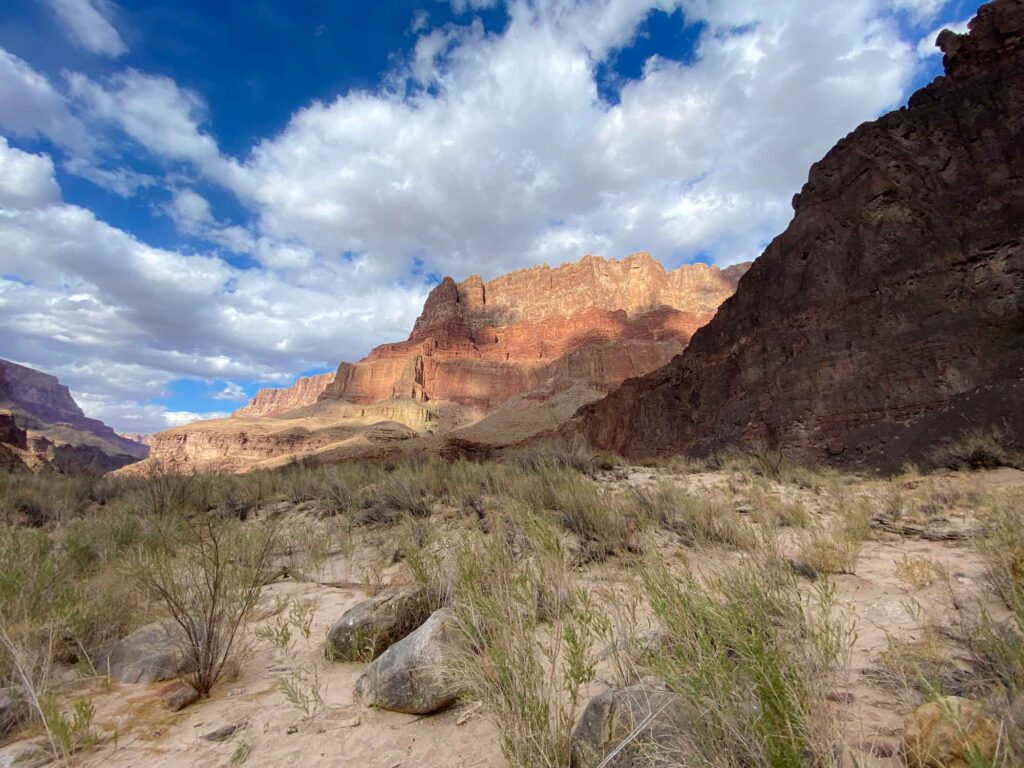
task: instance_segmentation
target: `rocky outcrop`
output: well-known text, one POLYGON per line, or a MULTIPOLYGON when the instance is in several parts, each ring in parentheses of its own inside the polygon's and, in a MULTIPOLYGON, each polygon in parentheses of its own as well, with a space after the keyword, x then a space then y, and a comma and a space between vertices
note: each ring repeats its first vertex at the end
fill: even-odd
POLYGON ((313 462, 338 460, 355 457, 386 458, 401 450, 402 446, 428 428, 435 415, 419 403, 408 401, 366 406, 335 402, 320 403, 279 416, 262 418, 230 418, 197 422, 153 435, 150 458, 119 470, 122 474, 144 474, 153 472, 198 470, 239 472, 259 467, 273 468, 298 458, 313 462))
POLYGON ((233 415, 239 417, 264 417, 276 415, 315 403, 335 377, 334 372, 308 377, 301 377, 292 386, 285 388, 260 388, 254 398, 245 406, 235 411, 233 415))
POLYGON ((544 266, 517 271, 486 282, 476 275, 458 284, 448 277, 432 290, 407 342, 379 346, 358 364, 343 363, 320 398, 370 404, 391 398, 408 398, 422 402, 438 400, 487 409, 527 392, 555 393, 584 382, 607 390, 625 379, 661 366, 685 346, 693 332, 710 318, 719 304, 732 293, 746 264, 722 271, 699 263, 667 271, 648 254, 635 254, 620 261, 590 256, 555 269, 544 266))
POLYGON ((946 74, 912 96, 907 107, 857 128, 811 168, 808 181, 794 200, 795 216, 787 230, 770 244, 711 322, 696 332, 685 352, 659 371, 628 381, 609 397, 580 411, 574 426, 598 446, 634 456, 688 452, 698 454, 756 439, 776 444, 795 459, 890 467, 926 454, 934 440, 963 428, 1005 423, 1020 440, 1024 435, 1024 122, 1024 4, 1019 0, 997 0, 981 8, 967 35, 941 34, 946 74))
POLYGON ((101 421, 86 417, 72 397, 68 388, 51 375, 4 360, 0 360, 0 407, 9 412, 18 427, 27 430, 29 443, 44 438, 48 443, 29 444, 27 449, 39 455, 40 466, 46 465, 63 472, 102 472, 124 466, 148 455, 148 447, 121 436, 101 421))

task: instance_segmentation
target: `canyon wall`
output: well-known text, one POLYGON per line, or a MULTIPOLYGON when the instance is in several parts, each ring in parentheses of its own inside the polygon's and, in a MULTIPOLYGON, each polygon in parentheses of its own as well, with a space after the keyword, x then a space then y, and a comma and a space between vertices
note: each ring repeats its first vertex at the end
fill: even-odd
POLYGON ((697 263, 668 271, 648 254, 638 253, 619 261, 590 256, 557 268, 542 266, 520 270, 486 282, 476 275, 458 283, 447 277, 432 290, 407 342, 379 346, 358 364, 343 363, 321 397, 368 404, 391 398, 408 398, 421 402, 440 400, 487 410, 524 392, 559 393, 583 381, 607 390, 628 378, 661 366, 684 348, 693 332, 711 317, 749 265, 740 265, 724 270, 697 263))
POLYGON ((285 388, 261 388, 247 405, 235 411, 233 415, 239 417, 263 417, 272 416, 317 402, 320 396, 335 377, 334 372, 308 377, 301 377, 292 386, 285 388))
POLYGON ((82 471, 101 472, 116 468, 146 457, 149 447, 119 435, 102 421, 86 417, 65 386, 54 376, 5 360, 0 360, 0 406, 20 428, 27 430, 31 444, 27 447, 55 468, 67 472, 82 471))
POLYGON ((583 432, 595 445, 633 456, 709 452, 727 445, 761 439, 802 460, 891 467, 925 455, 938 439, 969 429, 995 426, 1024 438, 1024 122, 1024 2, 998 0, 981 8, 965 36, 946 31, 939 36, 946 74, 912 96, 908 106, 857 128, 811 168, 808 181, 794 199, 795 219, 752 266, 712 321, 695 334, 686 351, 667 366, 626 383, 612 395, 579 411, 572 429, 583 432))

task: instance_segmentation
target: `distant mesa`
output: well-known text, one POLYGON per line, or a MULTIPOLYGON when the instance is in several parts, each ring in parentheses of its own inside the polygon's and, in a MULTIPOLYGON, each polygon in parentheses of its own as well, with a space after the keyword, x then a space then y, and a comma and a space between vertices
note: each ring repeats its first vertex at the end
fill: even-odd
POLYGON ((319 375, 299 378, 292 386, 285 388, 261 388, 247 405, 235 411, 233 416, 242 417, 268 417, 315 403, 334 378, 335 374, 327 373, 319 375))
POLYGON ((541 266, 517 271, 486 282, 476 275, 458 283, 447 277, 432 290, 407 341, 381 345, 358 363, 341 363, 336 373, 304 378, 287 389, 265 389, 229 419, 194 423, 154 435, 152 460, 131 470, 144 471, 157 467, 239 470, 277 466, 292 460, 334 461, 352 457, 381 456, 410 451, 485 453, 554 430, 582 406, 601 397, 629 378, 647 373, 669 362, 733 291, 749 263, 723 269, 698 263, 668 270, 647 253, 638 253, 621 260, 589 256, 556 268, 541 266))
POLYGON ((667 366, 630 381, 608 397, 585 408, 568 431, 581 433, 598 446, 636 457, 686 453, 705 454, 727 446, 764 442, 799 460, 896 469, 905 461, 925 458, 937 443, 967 431, 994 427, 1021 441, 1024 435, 1024 120, 1024 4, 1017 0, 997 0, 981 8, 965 36, 946 31, 939 38, 947 74, 911 96, 908 107, 857 128, 811 168, 809 179, 795 200, 795 219, 754 264, 711 322, 696 332, 686 351, 667 366))
POLYGON ((32 469, 46 468, 62 472, 86 472, 101 473, 122 467, 145 458, 150 453, 147 446, 119 435, 101 421, 86 417, 65 386, 54 376, 5 360, 0 360, 0 443, 3 447, 0 465, 32 469))

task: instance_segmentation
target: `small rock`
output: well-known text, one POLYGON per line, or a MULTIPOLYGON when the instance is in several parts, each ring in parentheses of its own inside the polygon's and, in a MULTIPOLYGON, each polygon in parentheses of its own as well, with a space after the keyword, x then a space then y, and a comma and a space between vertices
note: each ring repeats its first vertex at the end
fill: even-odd
POLYGON ((632 768, 639 765, 657 767, 678 765, 680 746, 692 732, 699 718, 696 708, 684 698, 670 691, 659 680, 647 679, 629 687, 607 690, 590 701, 573 731, 571 739, 571 763, 574 768, 596 768, 599 764, 609 768, 632 768), (652 718, 627 745, 605 763, 607 757, 637 730, 638 726, 649 717, 652 718))
POLYGON ((221 727, 202 736, 204 740, 216 742, 223 741, 231 737, 238 730, 239 726, 236 724, 230 724, 221 727))
POLYGON ((164 705, 170 711, 177 712, 187 707, 199 699, 199 694, 193 687, 185 685, 178 688, 167 696, 164 700, 164 705))
POLYGON ((18 742, 0 750, 0 768, 38 768, 52 762, 52 755, 40 744, 32 742, 18 742))
POLYGON ((370 664, 355 686, 355 693, 366 705, 409 714, 428 714, 439 711, 453 704, 458 699, 459 689, 443 670, 444 664, 449 655, 465 643, 465 637, 450 608, 443 608, 432 614, 423 625, 391 647, 370 664))
POLYGON ((11 733, 28 714, 28 709, 19 689, 14 687, 0 688, 0 740, 11 733))
POLYGON ((379 594, 352 607, 330 629, 325 646, 325 655, 331 661, 368 661, 376 658, 391 646, 421 625, 430 615, 430 603, 428 589, 418 585, 388 588, 379 594))
POLYGON ((922 705, 907 717, 904 727, 902 752, 908 768, 967 768, 981 760, 990 763, 995 757, 1000 731, 998 723, 986 715, 978 703, 960 697, 948 696, 922 705))
POLYGON ((184 659, 181 649, 173 636, 161 624, 149 624, 115 643, 101 664, 99 669, 105 669, 112 678, 124 683, 149 683, 175 679, 179 675, 184 659))

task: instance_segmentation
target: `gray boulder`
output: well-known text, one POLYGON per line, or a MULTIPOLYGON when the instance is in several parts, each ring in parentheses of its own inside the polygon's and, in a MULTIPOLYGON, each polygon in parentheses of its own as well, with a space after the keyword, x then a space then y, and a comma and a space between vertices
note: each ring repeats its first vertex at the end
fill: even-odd
POLYGON ((0 768, 40 768, 41 766, 53 764, 53 758, 48 749, 36 740, 35 742, 19 742, 0 749, 0 768))
POLYGON ((11 688, 0 688, 0 740, 11 733, 28 714, 28 708, 19 688, 9 687, 11 688))
POLYGON ((571 768, 595 768, 607 759, 606 768, 650 768, 685 765, 686 747, 699 719, 697 709, 684 698, 668 690, 659 680, 647 679, 629 687, 608 690, 593 698, 584 711, 571 736, 571 768))
POLYGON ((392 646, 370 664, 355 686, 355 694, 367 705, 391 711, 413 714, 428 714, 442 710, 455 703, 460 692, 458 686, 445 669, 445 665, 455 653, 465 648, 466 638, 450 609, 444 608, 435 612, 416 630, 392 646))
POLYGON ((124 683, 147 683, 164 681, 177 678, 183 666, 185 659, 179 644, 166 628, 159 624, 150 624, 134 632, 113 645, 100 667, 101 671, 107 671, 112 678, 124 683))
POLYGON ((329 660, 351 662, 372 660, 418 627, 430 616, 431 604, 429 592, 425 587, 414 585, 386 589, 378 595, 362 602, 349 609, 330 629, 325 645, 325 655, 329 660))

